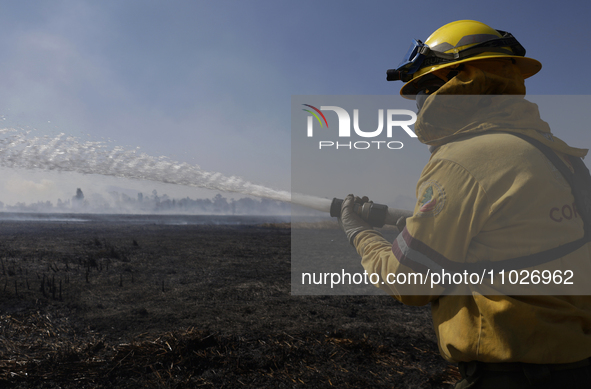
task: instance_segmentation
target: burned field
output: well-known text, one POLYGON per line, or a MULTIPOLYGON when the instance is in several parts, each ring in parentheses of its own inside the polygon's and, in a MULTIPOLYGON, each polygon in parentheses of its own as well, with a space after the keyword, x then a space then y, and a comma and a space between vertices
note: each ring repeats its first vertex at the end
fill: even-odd
POLYGON ((446 388, 459 377, 455 368, 442 360, 438 353, 428 307, 404 307, 388 296, 290 296, 290 225, 271 224, 249 225, 178 225, 98 221, 88 222, 46 221, 1 221, 0 229, 0 386, 11 388, 195 388, 303 388, 307 387, 372 388, 446 388))

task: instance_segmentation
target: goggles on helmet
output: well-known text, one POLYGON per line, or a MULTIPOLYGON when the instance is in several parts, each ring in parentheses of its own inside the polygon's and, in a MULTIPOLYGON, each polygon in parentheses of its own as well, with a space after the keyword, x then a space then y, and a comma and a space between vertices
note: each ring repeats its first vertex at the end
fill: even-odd
POLYGON ((404 58, 397 68, 387 70, 387 81, 396 81, 400 80, 404 82, 412 81, 414 73, 424 67, 453 62, 463 59, 485 52, 498 52, 509 55, 524 56, 526 51, 520 43, 514 38, 512 34, 501 30, 496 30, 501 36, 500 38, 492 39, 475 45, 455 53, 446 53, 433 50, 419 40, 414 40, 404 58), (507 46, 512 50, 506 50, 507 46))

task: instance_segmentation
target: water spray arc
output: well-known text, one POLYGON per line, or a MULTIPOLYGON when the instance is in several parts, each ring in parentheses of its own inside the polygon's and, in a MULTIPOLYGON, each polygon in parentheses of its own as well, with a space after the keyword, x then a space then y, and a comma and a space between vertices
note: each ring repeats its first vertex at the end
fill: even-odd
POLYGON ((82 173, 140 180, 146 180, 230 192, 234 192, 288 202, 291 196, 290 192, 276 190, 252 183, 241 178, 203 170, 199 166, 174 161, 164 157, 154 157, 138 151, 108 145, 103 142, 82 141, 76 138, 64 135, 36 137, 25 131, 3 128, 0 132, 0 166, 10 168, 82 173))
MULTIPOLYGON (((332 200, 282 191, 255 184, 235 176, 225 176, 221 173, 204 171, 199 166, 173 161, 165 157, 155 157, 133 150, 127 150, 121 147, 111 147, 103 142, 80 141, 76 138, 62 134, 52 137, 47 136, 39 137, 31 136, 31 132, 13 129, 0 129, 0 167, 95 174, 130 179, 144 180, 246 194, 300 205, 320 211, 329 213, 334 217, 340 216, 340 205, 343 201, 336 198, 332 200)), ((373 204, 365 205, 356 211, 378 228, 386 224, 395 224, 400 216, 409 216, 409 212, 390 208, 384 205, 373 204)))

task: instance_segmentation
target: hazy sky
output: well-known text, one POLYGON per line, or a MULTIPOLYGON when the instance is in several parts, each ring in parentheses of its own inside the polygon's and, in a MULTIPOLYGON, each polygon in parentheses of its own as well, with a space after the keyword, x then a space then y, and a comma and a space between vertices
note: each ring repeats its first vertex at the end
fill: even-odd
MULTIPOLYGON (((527 50, 527 55, 542 61, 543 71, 526 82, 529 95, 588 95, 591 77, 587 71, 591 53, 585 46, 591 32, 588 21, 591 4, 577 1, 506 1, 488 2, 466 1, 443 2, 355 1, 108 1, 52 1, 0 2, 0 113, 4 126, 37 130, 35 134, 67 134, 86 140, 110 140, 112 144, 198 165, 205 170, 240 176, 250 181, 280 189, 290 189, 290 123, 292 95, 397 95, 402 84, 385 82, 385 70, 397 66, 413 38, 425 40, 436 28, 455 20, 474 19, 512 33, 527 50)), ((62 174, 1 169, 0 200, 6 202, 69 199, 77 188, 99 192, 118 187, 150 193, 153 187, 172 195, 197 197, 203 193, 191 188, 160 187, 154 184, 62 174)), ((409 151, 398 155, 395 172, 406 184, 429 157, 409 151), (416 169, 404 169, 404 162, 416 169)), ((553 129, 558 136, 578 142, 578 147, 589 147, 590 131, 584 122, 577 128, 553 129)))

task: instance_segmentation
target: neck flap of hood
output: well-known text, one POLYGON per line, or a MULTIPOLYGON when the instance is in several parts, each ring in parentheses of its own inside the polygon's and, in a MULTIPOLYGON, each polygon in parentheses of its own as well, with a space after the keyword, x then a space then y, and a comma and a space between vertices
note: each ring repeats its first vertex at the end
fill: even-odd
POLYGON ((420 141, 434 148, 460 138, 486 132, 496 131, 520 133, 538 140, 554 150, 573 156, 584 157, 588 150, 571 147, 551 133, 549 125, 541 119, 537 105, 526 100, 524 80, 516 66, 509 61, 479 62, 477 67, 466 63, 458 74, 427 99, 418 115, 414 130, 420 141))

